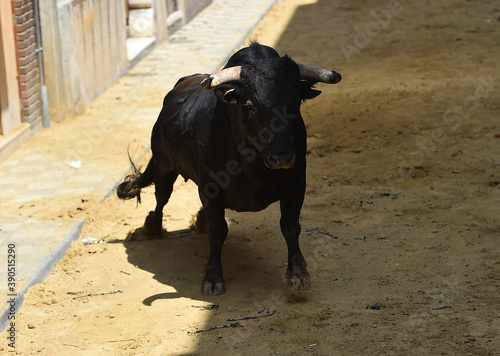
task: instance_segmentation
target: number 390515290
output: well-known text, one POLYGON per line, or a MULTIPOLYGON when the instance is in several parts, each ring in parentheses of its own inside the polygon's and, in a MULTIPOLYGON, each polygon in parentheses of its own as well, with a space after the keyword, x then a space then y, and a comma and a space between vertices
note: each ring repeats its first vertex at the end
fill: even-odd
POLYGON ((10 288, 15 287, 16 264, 16 261, 15 244, 11 243, 8 246, 7 266, 8 276, 8 287, 10 288))

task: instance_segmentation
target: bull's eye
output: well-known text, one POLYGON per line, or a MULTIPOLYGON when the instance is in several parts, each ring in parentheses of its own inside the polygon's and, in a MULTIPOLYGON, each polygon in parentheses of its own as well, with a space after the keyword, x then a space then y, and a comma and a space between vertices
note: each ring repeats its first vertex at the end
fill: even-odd
POLYGON ((252 108, 253 106, 253 104, 251 100, 249 99, 247 99, 247 100, 243 106, 246 108, 252 108))
POLYGON ((243 105, 244 113, 250 116, 256 115, 255 114, 255 109, 253 104, 250 100, 246 100, 248 101, 243 105))

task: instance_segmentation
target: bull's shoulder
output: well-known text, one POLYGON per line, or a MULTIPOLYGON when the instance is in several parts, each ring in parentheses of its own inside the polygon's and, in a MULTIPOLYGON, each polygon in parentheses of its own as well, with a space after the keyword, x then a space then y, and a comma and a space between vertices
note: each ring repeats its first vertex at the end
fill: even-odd
POLYGON ((206 78, 209 74, 193 74, 195 75, 186 76, 179 79, 172 90, 164 97, 163 103, 163 107, 178 107, 186 99, 180 99, 185 97, 187 93, 193 91, 197 92, 202 90, 200 84, 202 80, 206 78))
POLYGON ((192 88, 199 87, 201 82, 202 81, 210 75, 208 74, 202 74, 196 73, 198 74, 194 74, 187 76, 181 77, 174 86, 174 89, 185 88, 183 87, 188 87, 192 88))
POLYGON ((176 102, 187 93, 194 90, 199 92, 202 89, 200 85, 201 81, 208 77, 208 74, 194 74, 192 75, 183 77, 178 80, 174 87, 165 97, 163 102, 164 106, 171 105, 176 102))
POLYGON ((203 89, 200 85, 201 81, 207 77, 207 74, 196 74, 181 78, 170 92, 164 98, 162 110, 158 119, 172 134, 177 133, 177 134, 193 132, 196 126, 202 125, 204 126, 211 122, 217 103, 217 97, 213 91, 203 89))

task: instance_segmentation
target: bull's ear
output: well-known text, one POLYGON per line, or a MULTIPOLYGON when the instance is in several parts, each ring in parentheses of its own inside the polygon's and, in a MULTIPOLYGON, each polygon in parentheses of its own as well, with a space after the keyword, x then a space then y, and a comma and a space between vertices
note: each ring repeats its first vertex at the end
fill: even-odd
POLYGON ((301 100, 303 101, 317 97, 321 92, 321 91, 313 89, 316 83, 315 81, 307 80, 300 82, 300 90, 301 100))
POLYGON ((309 81, 301 81, 300 84, 300 90, 301 100, 303 101, 314 98, 321 94, 321 91, 313 89, 313 88, 316 83, 316 82, 311 81, 307 80, 309 81))
POLYGON ((225 85, 221 85, 214 89, 214 91, 218 98, 223 102, 227 104, 236 104, 237 100, 237 96, 239 89, 240 88, 236 85, 229 84, 225 85))
POLYGON ((308 100, 309 99, 313 99, 322 93, 321 92, 321 91, 313 89, 309 89, 305 91, 306 92, 302 94, 302 101, 308 100))

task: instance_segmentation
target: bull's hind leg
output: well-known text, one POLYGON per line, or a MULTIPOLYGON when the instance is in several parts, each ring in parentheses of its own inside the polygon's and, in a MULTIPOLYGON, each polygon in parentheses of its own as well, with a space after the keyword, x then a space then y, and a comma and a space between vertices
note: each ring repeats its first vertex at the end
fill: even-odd
POLYGON ((193 222, 191 226, 191 228, 196 229, 198 233, 202 234, 206 234, 207 232, 207 218, 205 210, 203 206, 202 206, 198 212, 195 218, 193 218, 193 222))
POLYGON ((144 231, 148 234, 152 235, 156 235, 160 234, 162 230, 162 226, 163 208, 167 203, 170 197, 173 190, 173 184, 177 178, 178 174, 174 172, 170 172, 164 175, 156 173, 154 177, 156 204, 155 210, 150 212, 145 221, 144 226, 144 231))

